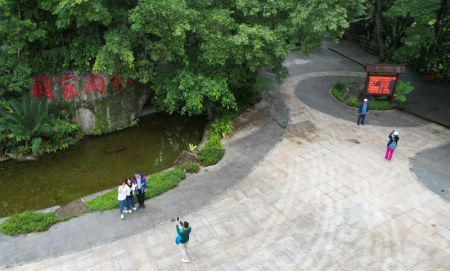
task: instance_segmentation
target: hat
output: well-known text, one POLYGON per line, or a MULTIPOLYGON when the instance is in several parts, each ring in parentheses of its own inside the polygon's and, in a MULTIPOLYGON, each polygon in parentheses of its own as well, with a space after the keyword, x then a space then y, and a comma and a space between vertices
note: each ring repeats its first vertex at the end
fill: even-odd
POLYGON ((393 134, 397 136, 400 134, 396 131, 395 130, 393 134))
POLYGON ((365 97, 364 102, 367 102, 369 100, 366 98, 365 97))

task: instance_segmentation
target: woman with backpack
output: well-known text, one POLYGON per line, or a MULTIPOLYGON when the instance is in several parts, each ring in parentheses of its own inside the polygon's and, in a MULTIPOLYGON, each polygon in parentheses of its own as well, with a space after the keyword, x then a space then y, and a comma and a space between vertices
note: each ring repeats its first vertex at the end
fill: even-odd
POLYGON ((393 153, 396 148, 398 144, 399 138, 399 134, 397 131, 393 130, 389 135, 389 139, 390 139, 387 145, 385 157, 385 159, 390 160, 391 160, 393 153))

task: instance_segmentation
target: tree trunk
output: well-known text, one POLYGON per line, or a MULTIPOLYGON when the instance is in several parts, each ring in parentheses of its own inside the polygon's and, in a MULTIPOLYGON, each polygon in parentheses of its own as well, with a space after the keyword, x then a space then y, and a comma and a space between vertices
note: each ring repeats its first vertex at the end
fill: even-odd
POLYGON ((207 116, 208 120, 212 120, 212 107, 210 103, 207 107, 207 116))
POLYGON ((384 44, 382 32, 383 31, 382 24, 382 5, 381 0, 375 0, 375 29, 378 46, 378 53, 379 61, 383 63, 385 59, 384 44))
POLYGON ((434 27, 435 37, 435 42, 433 48, 433 53, 436 54, 437 49, 441 46, 442 31, 443 26, 445 26, 446 20, 446 15, 448 11, 448 0, 441 0, 440 8, 437 10, 436 17, 436 23, 434 27))

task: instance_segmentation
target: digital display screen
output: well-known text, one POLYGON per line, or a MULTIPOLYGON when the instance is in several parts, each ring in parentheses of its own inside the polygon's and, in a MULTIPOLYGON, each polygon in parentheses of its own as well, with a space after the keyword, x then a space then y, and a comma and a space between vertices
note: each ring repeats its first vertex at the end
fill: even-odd
POLYGON ((397 79, 397 75, 384 75, 368 74, 367 86, 367 90, 369 95, 390 95, 393 93, 397 79))

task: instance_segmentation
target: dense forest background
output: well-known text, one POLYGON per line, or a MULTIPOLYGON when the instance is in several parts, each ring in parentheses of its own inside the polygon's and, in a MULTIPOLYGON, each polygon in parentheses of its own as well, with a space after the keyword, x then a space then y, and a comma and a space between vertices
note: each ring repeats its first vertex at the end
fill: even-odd
POLYGON ((443 78, 449 78, 450 58, 450 12, 448 0, 371 0, 365 2, 365 11, 362 16, 352 21, 351 25, 347 33, 349 38, 358 40, 362 46, 378 55, 380 61, 392 61, 409 64, 414 69, 423 72, 435 72, 443 78))
POLYGON ((305 53, 321 44, 323 39, 337 40, 345 33, 378 54, 381 61, 394 61, 408 64, 425 72, 431 71, 447 78, 450 60, 449 51, 450 44, 448 0, 213 0, 0 0, 0 154, 9 152, 20 154, 55 151, 67 147, 78 132, 71 115, 63 110, 49 112, 44 99, 39 102, 28 98, 33 76, 44 74, 49 75, 65 71, 111 75, 131 80, 152 89, 152 105, 163 111, 188 115, 206 114, 210 115, 237 111, 243 101, 253 100, 258 72, 262 69, 273 72, 280 81, 288 74, 282 64, 290 48, 297 46, 305 53))

